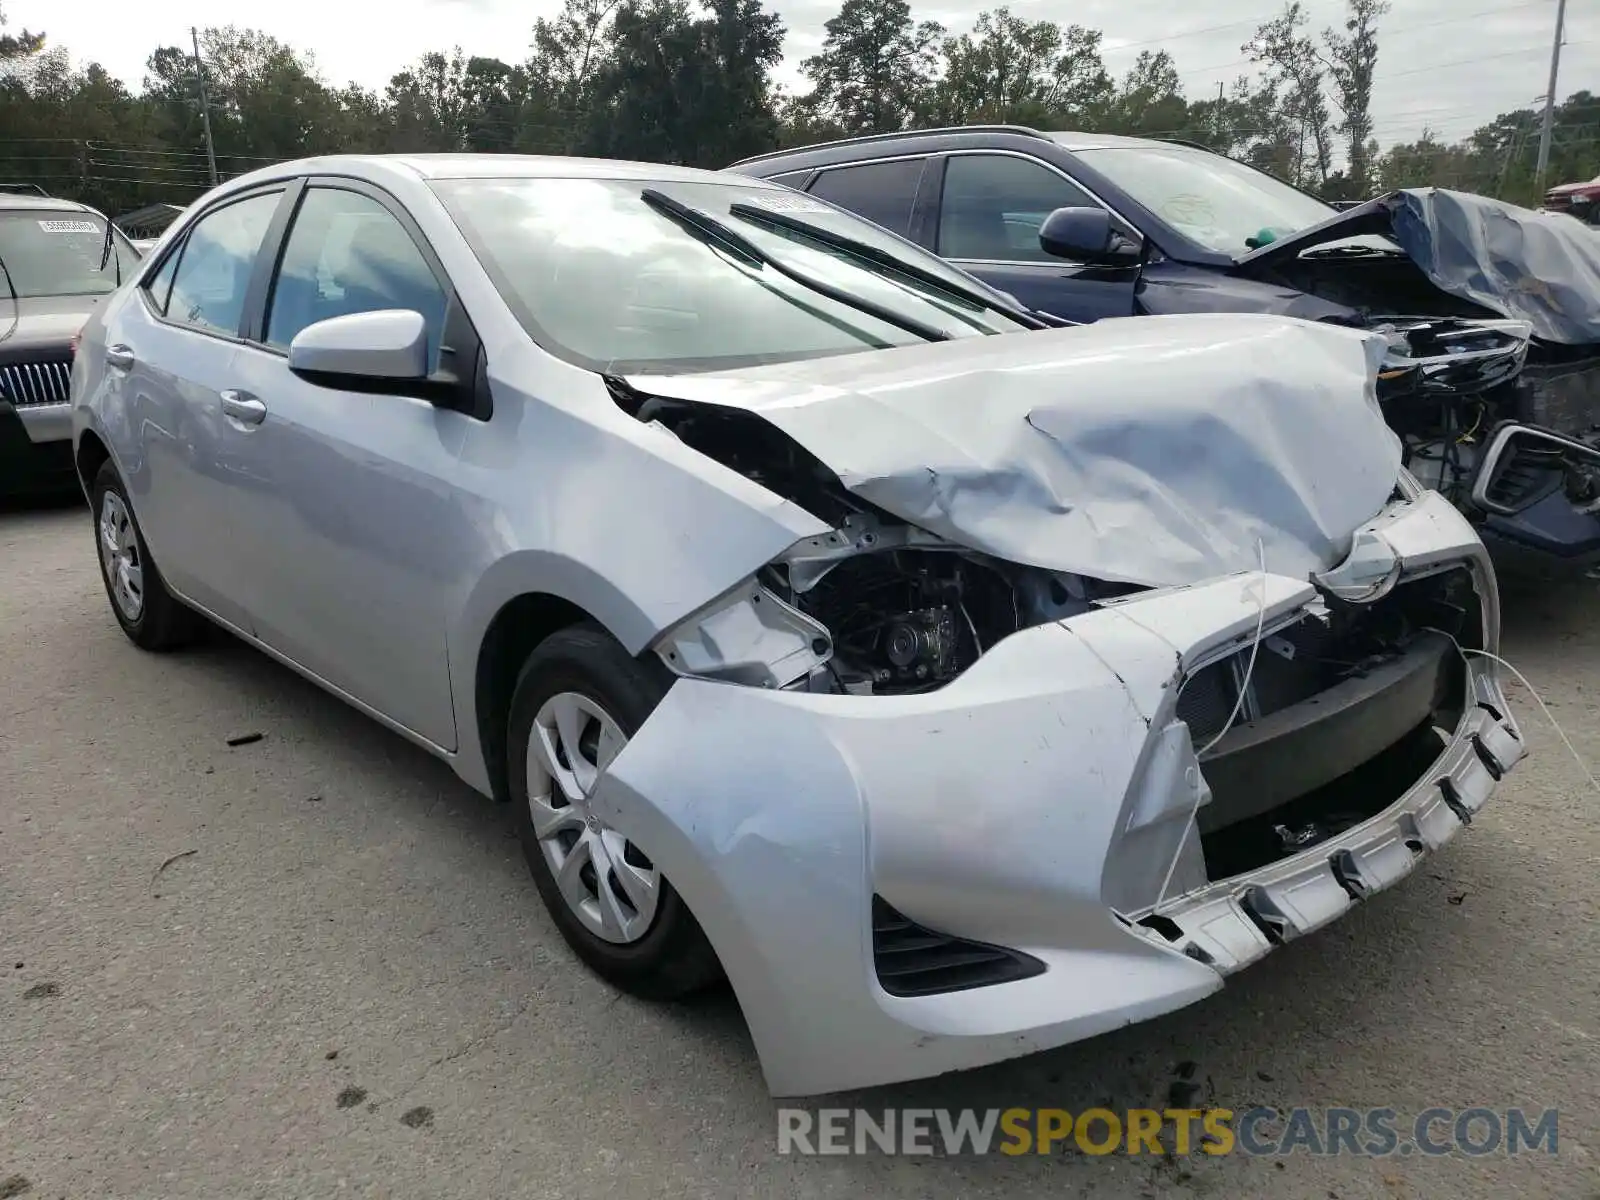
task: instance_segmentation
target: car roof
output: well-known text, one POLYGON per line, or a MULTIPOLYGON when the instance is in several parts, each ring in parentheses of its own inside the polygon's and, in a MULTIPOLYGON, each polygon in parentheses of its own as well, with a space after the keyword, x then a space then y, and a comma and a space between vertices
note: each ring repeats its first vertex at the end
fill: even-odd
POLYGON ((1115 148, 1145 148, 1181 145, 1185 143, 1147 138, 1100 133, 1052 131, 1045 136, 1069 151, 1076 152, 1084 150, 1115 148))
POLYGON ((332 155, 278 163, 229 182, 235 184, 300 175, 328 174, 379 175, 398 170, 429 180, 501 178, 582 178, 672 182, 729 182, 726 177, 712 171, 689 167, 596 158, 506 154, 440 154, 417 154, 332 155))
POLYGON ((31 194, 0 192, 0 212, 11 211, 22 211, 85 212, 97 214, 95 210, 85 204, 60 198, 31 194))
MULTIPOLYGON (((1067 131, 1047 132, 1018 125, 968 125, 864 135, 765 153, 740 160, 725 169, 730 172, 759 177, 845 164, 868 158, 965 149, 990 148, 1026 151, 1042 143, 1069 153, 1083 150, 1144 148, 1192 145, 1182 142, 1108 134, 1067 131)), ((1206 151, 1204 146, 1192 146, 1197 150, 1206 151)))

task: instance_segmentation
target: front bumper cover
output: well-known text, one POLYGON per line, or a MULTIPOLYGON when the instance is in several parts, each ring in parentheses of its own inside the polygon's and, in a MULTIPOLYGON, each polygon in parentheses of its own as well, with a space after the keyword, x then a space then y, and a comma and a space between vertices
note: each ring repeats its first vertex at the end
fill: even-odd
MULTIPOLYGON (((1261 611, 1269 634, 1317 599, 1309 583, 1268 573, 1144 593, 1093 613, 1024 630, 997 644, 960 678, 934 693, 891 697, 813 695, 681 678, 613 764, 594 795, 595 812, 645 848, 683 896, 715 947, 746 1014, 769 1087, 775 1095, 809 1095, 939 1074, 1055 1047, 1184 1006, 1221 988, 1224 978, 1281 942, 1326 924, 1362 896, 1394 882, 1461 828, 1523 751, 1492 668, 1469 663, 1470 700, 1448 746, 1426 774, 1374 818, 1297 856, 1219 883, 1206 880, 1194 813, 1205 787, 1185 725, 1173 716, 1177 686, 1192 672, 1250 643, 1261 611), (1017 949, 1046 964, 1041 975, 937 996, 889 996, 875 976, 871 921, 874 894, 914 921, 953 936, 1017 949), (1173 858, 1176 865, 1157 929, 1137 922, 1155 903, 1173 858)), ((1478 580, 1490 649, 1498 623, 1492 570, 1472 528, 1445 500, 1432 493, 1397 504, 1374 524, 1408 577, 1468 563, 1478 580)))

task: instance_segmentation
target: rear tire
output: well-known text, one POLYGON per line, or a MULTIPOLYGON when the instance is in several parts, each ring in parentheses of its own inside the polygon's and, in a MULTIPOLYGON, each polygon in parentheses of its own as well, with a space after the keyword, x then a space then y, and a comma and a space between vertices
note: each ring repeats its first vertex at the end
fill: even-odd
POLYGON ((149 652, 176 648, 192 641, 201 625, 201 618, 168 592, 143 538, 125 488, 111 461, 101 465, 91 487, 91 516, 102 578, 115 617, 130 641, 149 652))
POLYGON ((643 724, 670 686, 671 676, 657 663, 632 657, 599 626, 587 622, 557 632, 534 649, 521 670, 511 703, 508 727, 508 772, 516 829, 540 896, 566 942, 592 970, 621 990, 648 1000, 677 999, 706 987, 722 975, 716 956, 692 913, 642 850, 589 812, 584 799, 598 774, 643 724))

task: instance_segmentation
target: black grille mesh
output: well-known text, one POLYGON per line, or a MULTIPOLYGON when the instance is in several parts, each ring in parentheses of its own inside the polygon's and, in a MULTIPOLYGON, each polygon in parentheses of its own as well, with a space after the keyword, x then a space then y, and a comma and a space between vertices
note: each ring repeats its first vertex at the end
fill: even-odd
POLYGON ((1005 948, 951 937, 931 931, 906 918, 880 897, 874 896, 872 906, 874 959, 880 985, 891 995, 906 997, 940 994, 1016 981, 1044 973, 1045 964, 1032 956, 1005 948))

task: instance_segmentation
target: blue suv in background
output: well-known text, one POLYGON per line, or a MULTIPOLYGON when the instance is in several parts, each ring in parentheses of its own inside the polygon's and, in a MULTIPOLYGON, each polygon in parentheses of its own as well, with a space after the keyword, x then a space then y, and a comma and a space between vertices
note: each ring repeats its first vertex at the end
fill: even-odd
POLYGON ((1036 311, 1071 322, 1176 313, 1262 312, 1351 325, 1380 332, 1391 347, 1378 387, 1389 423, 1404 440, 1408 469, 1467 511, 1504 565, 1541 570, 1592 567, 1600 558, 1600 239, 1572 219, 1537 214, 1482 197, 1434 189, 1403 191, 1339 209, 1243 163, 1197 145, 1102 134, 1043 132, 1018 126, 972 126, 868 136, 766 154, 733 164, 728 171, 776 181, 855 212, 943 257, 1036 311))

